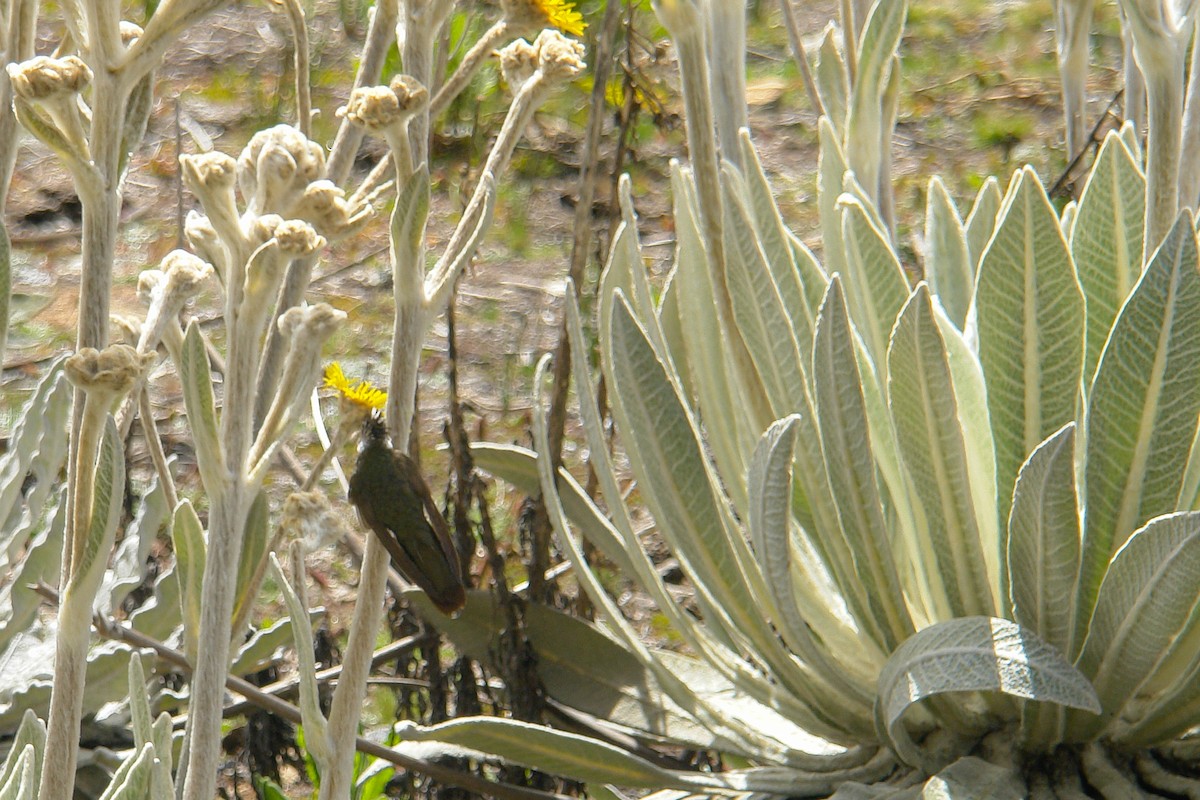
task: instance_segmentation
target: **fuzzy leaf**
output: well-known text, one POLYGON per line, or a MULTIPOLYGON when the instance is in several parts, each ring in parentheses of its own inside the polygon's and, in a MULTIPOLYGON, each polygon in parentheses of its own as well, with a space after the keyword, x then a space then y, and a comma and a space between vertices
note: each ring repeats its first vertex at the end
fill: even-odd
POLYGON ((147 743, 123 762, 114 775, 108 787, 101 796, 99 800, 141 800, 149 793, 154 756, 154 745, 147 743))
POLYGON ((885 111, 883 99, 893 72, 893 60, 900 42, 907 14, 908 0, 892 0, 874 3, 863 26, 859 46, 859 60, 846 123, 845 147, 850 166, 873 200, 878 200, 881 177, 883 131, 885 111))
POLYGON ((1079 513, 1076 496, 1075 471, 1075 424, 1071 423, 1059 430, 1035 450, 1018 474, 1009 524, 1008 560, 1014 620, 1063 652, 1068 652, 1071 633, 1070 613, 1079 563, 1079 513))
POLYGON ((972 616, 941 622, 922 630, 906 641, 891 655, 880 676, 876 707, 876 720, 880 735, 890 741, 900 756, 912 765, 920 762, 919 754, 903 729, 902 716, 910 706, 926 698, 949 692, 996 691, 1012 696, 1056 704, 1098 714, 1101 707, 1095 690, 1084 675, 1067 661, 1062 654, 1028 630, 1013 622, 993 617, 972 616))
POLYGON ((853 579, 865 589, 867 602, 858 622, 873 629, 879 643, 889 652, 913 631, 895 567, 873 453, 866 408, 856 355, 854 334, 848 315, 840 279, 833 277, 820 312, 813 347, 813 381, 817 418, 825 464, 841 528, 857 569, 853 579))
POLYGON ((125 463, 123 442, 111 414, 107 419, 95 469, 91 516, 81 552, 77 552, 72 572, 64 592, 81 592, 81 597, 93 598, 104 574, 113 546, 117 526, 122 515, 125 486, 125 463))
MULTIPOLYGON (((715 737, 666 696, 651 673, 621 644, 584 621, 536 603, 524 607, 525 631, 538 657, 538 674, 548 695, 564 705, 663 741, 704 749, 715 745, 715 737)), ((405 597, 454 642, 455 646, 473 658, 485 660, 494 652, 503 615, 490 591, 471 590, 461 615, 453 619, 437 611, 422 592, 409 592, 405 597)))
POLYGON ((1135 698, 1142 701, 1172 687, 1200 646, 1200 622, 1195 611, 1200 605, 1200 511, 1158 517, 1133 534, 1113 559, 1101 585, 1086 641, 1078 661, 1079 669, 1091 677, 1104 708, 1103 718, 1086 727, 1092 733, 1119 715, 1135 698))
POLYGON ((183 391, 183 398, 196 450, 197 463, 206 491, 212 501, 224 491, 225 461, 219 438, 219 428, 213 393, 213 382, 203 335, 198 324, 193 322, 188 325, 181 354, 180 375, 183 391))
POLYGON ((925 277, 932 291, 939 299, 948 316, 960 330, 964 328, 969 306, 974 290, 975 265, 971 260, 964 226, 952 200, 940 177, 936 176, 929 181, 925 228, 925 277))
POLYGON ((0 781, 0 800, 35 800, 37 787, 37 776, 35 772, 35 752, 32 744, 26 744, 21 747, 13 747, 6 762, 4 779, 0 781))
POLYGON ((1101 359, 1089 399, 1087 418, 1084 530, 1075 645, 1081 645, 1086 623, 1107 564, 1136 528, 1152 518, 1191 504, 1192 498, 1180 498, 1187 460, 1200 414, 1200 326, 1200 277, 1196 241, 1190 213, 1183 213, 1152 260, 1119 315, 1101 359))
POLYGON ((724 176, 725 248, 727 263, 727 281, 737 327, 749 353, 775 415, 783 416, 793 410, 796 397, 805 391, 806 380, 792 323, 766 260, 744 194, 740 179, 730 167, 724 176))
POLYGON ((1111 328, 1119 310, 1140 276, 1145 208, 1145 179, 1137 163, 1116 132, 1109 131, 1081 196, 1076 222, 1072 229, 1070 245, 1086 300, 1087 322, 1087 350, 1084 377, 1085 383, 1090 383, 1111 328))
POLYGON ((989 177, 977 193, 974 204, 965 224, 965 228, 972 269, 973 281, 987 246, 996 228, 998 214, 1003 201, 1003 194, 1000 189, 998 181, 993 177, 989 177))
POLYGON ((190 662, 194 663, 199 650, 198 637, 200 626, 200 614, 201 590, 207 555, 205 538, 200 521, 190 502, 186 499, 181 501, 175 510, 171 534, 174 546, 176 562, 175 572, 178 576, 185 649, 190 662))
POLYGON ((243 619, 242 613, 248 605, 252 606, 258 598, 249 594, 252 589, 257 590, 260 586, 261 570, 265 568, 265 561, 271 536, 268 499, 265 491, 259 490, 255 496, 245 523, 242 549, 239 559, 233 619, 243 619))
POLYGON ((997 483, 1001 519, 1008 516, 1014 483, 1020 467, 1040 442, 1077 416, 1083 360, 1084 301, 1055 212, 1034 172, 1028 167, 1017 174, 1006 200, 994 235, 980 265, 974 302, 978 329, 979 358, 988 387, 988 403, 995 439, 997 483))
POLYGON ((654 788, 675 783, 670 772, 612 745, 590 738, 516 720, 490 717, 477 717, 456 720, 427 727, 399 724, 396 729, 405 741, 437 741, 499 756, 508 761, 533 769, 581 781, 611 783, 633 788, 654 788))
POLYGON ((839 32, 834 24, 830 21, 823 34, 814 76, 826 114, 840 141, 844 135, 849 104, 850 88, 847 68, 838 46, 839 32))
POLYGON ((68 444, 68 417, 71 406, 72 389, 61 370, 61 358, 50 367, 19 414, 11 432, 8 449, 0 459, 0 568, 6 567, 27 545, 29 533, 35 530, 65 463, 68 444))
POLYGON ((995 511, 977 506, 970 477, 971 469, 945 340, 926 283, 918 285, 896 324, 887 361, 889 403, 899 443, 916 495, 925 511, 924 556, 934 561, 939 568, 929 571, 931 579, 940 580, 953 613, 960 616, 992 613, 995 603, 988 574, 996 560, 983 551, 979 515, 995 511))
POLYGON ((151 549, 168 517, 165 493, 156 477, 149 490, 142 496, 136 516, 127 529, 113 556, 111 565, 104 578, 95 604, 97 613, 107 616, 118 610, 130 592, 144 581, 147 571, 147 559, 151 549))
POLYGON ((64 486, 60 491, 57 503, 51 515, 27 543, 23 558, 12 567, 10 579, 0 586, 0 653, 3 653, 13 638, 28 630, 34 624, 44 600, 35 588, 40 580, 55 586, 60 578, 62 553, 66 524, 66 490, 64 486))
POLYGON ((887 353, 889 334, 899 312, 908 298, 909 290, 907 279, 886 234, 872 221, 868 206, 848 194, 843 194, 838 203, 842 217, 842 235, 846 257, 845 288, 847 303, 856 329, 867 345, 867 350, 880 373, 887 353))

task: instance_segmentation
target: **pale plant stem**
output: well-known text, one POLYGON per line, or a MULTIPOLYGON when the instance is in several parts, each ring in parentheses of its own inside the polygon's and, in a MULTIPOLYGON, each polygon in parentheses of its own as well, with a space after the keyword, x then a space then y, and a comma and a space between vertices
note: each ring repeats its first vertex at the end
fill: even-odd
POLYGON ((1147 198, 1144 245, 1142 263, 1145 264, 1169 231, 1179 210, 1179 173, 1182 127, 1183 69, 1155 68, 1145 72, 1149 118, 1146 162, 1147 198))
POLYGON ((746 101, 745 30, 746 7, 744 2, 718 1, 710 3, 710 18, 711 62, 709 71, 716 124, 722 158, 740 168, 741 164, 738 131, 749 126, 746 101))
POLYGON ((857 47, 858 41, 858 22, 852 0, 841 0, 840 11, 846 64, 851 88, 856 84, 858 61, 857 47))
POLYGON ((233 262, 226 288, 226 320, 229 342, 225 372, 225 394, 220 423, 221 446, 229 471, 219 492, 207 486, 214 505, 210 516, 207 555, 202 583, 199 640, 206 644, 200 649, 192 683, 192 696, 188 716, 189 760, 182 797, 186 800, 209 800, 215 793, 220 740, 224 680, 229 666, 236 587, 246 519, 253 493, 247 473, 247 460, 252 442, 255 378, 261 350, 256 320, 268 312, 257 309, 241 314, 246 298, 243 287, 247 265, 233 262))
POLYGON ((1079 152, 1086 146, 1087 131, 1085 115, 1086 87, 1089 59, 1090 30, 1094 12, 1094 0, 1056 0, 1057 35, 1057 53, 1064 105, 1067 152, 1070 157, 1079 152))
POLYGON ((202 584, 199 638, 204 644, 199 651, 192 679, 187 728, 189 758, 182 796, 185 800, 210 800, 215 797, 224 688, 229 661, 231 620, 235 598, 234 585, 237 576, 246 512, 243 477, 231 475, 226 486, 218 495, 210 516, 207 556, 202 584))
MULTIPOLYGON (((343 659, 343 672, 332 701, 328 729, 335 756, 320 787, 319 800, 339 800, 350 795, 353 772, 353 749, 349 744, 356 738, 375 639, 384 619, 384 598, 391 561, 375 536, 368 536, 360 576, 357 600, 343 659)), ((420 353, 426 328, 423 248, 413 255, 402 252, 403 243, 391 241, 395 310, 392 357, 386 415, 394 443, 402 448, 409 440, 414 409, 420 353)), ((405 72, 428 87, 432 64, 431 46, 445 13, 435 11, 421 0, 404 0, 406 32, 402 56, 405 72)), ((401 181, 411 166, 424 164, 428 158, 429 112, 428 105, 408 120, 406 142, 398 149, 393 145, 393 156, 401 181)))
POLYGON ((437 91, 430 103, 430 116, 435 117, 447 108, 450 104, 467 86, 484 62, 507 36, 509 32, 509 24, 502 19, 491 26, 463 57, 455 71, 437 91))
POLYGON ((1143 133, 1146 114, 1145 82, 1133 52, 1132 34, 1122 8, 1122 35, 1124 59, 1123 64, 1124 89, 1123 102, 1124 118, 1133 124, 1139 141, 1143 133))
POLYGON ((92 599, 92 592, 78 585, 76 579, 93 502, 95 462, 108 410, 88 394, 78 390, 85 397, 74 461, 73 516, 70 520, 62 554, 60 585, 65 587, 56 630, 54 681, 48 717, 46 745, 38 797, 42 800, 69 800, 73 795, 85 685, 92 599))
MULTIPOLYGON (((355 89, 374 84, 379 81, 387 51, 394 37, 399 13, 399 0, 382 0, 376 3, 369 25, 357 75, 353 85, 355 89)), ((363 129, 344 118, 338 129, 327 163, 327 177, 337 185, 343 184, 347 179, 364 135, 363 129)))
POLYGON ((168 466, 161 439, 158 433, 148 389, 143 384, 137 392, 138 402, 138 413, 141 420, 146 446, 163 490, 167 508, 174 509, 178 503, 178 494, 168 466))
MULTIPOLYGON (((749 352, 736 324, 728 285, 723 235, 723 206, 719 174, 719 167, 702 29, 696 24, 672 33, 679 55, 681 81, 684 98, 687 141, 695 179, 701 224, 717 301, 716 308, 721 327, 728 333, 734 363, 745 386, 754 388, 759 382, 749 352)), ((765 427, 774 417, 761 390, 749 389, 746 393, 756 419, 765 427)))
POLYGON ((794 59, 797 65, 809 99, 817 116, 824 116, 826 112, 809 63, 801 32, 790 0, 779 0, 794 59))
MULTIPOLYGON (((1181 152, 1181 163, 1179 171, 1180 203, 1184 206, 1195 208, 1200 200, 1200 48, 1193 45, 1190 61, 1187 88, 1187 94, 1184 111, 1181 152)), ((1193 38, 1200 33, 1200 15, 1198 15, 1193 30, 1193 38)))
POLYGON ((312 108, 309 74, 310 55, 305 13, 298 0, 278 0, 286 13, 293 37, 297 112, 297 129, 307 138, 311 136, 312 108))

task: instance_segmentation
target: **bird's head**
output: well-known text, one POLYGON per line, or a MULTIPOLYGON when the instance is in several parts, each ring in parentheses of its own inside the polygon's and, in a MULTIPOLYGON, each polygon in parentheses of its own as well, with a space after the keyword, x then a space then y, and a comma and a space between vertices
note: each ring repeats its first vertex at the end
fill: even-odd
POLYGON ((391 438, 385 421, 380 411, 374 409, 363 422, 362 435, 360 441, 360 450, 374 444, 379 443, 391 448, 391 438))

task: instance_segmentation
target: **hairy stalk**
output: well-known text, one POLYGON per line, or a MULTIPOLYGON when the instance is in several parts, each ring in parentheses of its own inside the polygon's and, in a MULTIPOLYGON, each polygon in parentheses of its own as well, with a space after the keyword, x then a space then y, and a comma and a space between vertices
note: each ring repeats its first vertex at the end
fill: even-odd
MULTIPOLYGON (((382 0, 374 5, 353 89, 378 84, 387 51, 394 39, 396 24, 399 17, 399 0, 382 0)), ((342 185, 348 178, 364 134, 363 130, 344 119, 339 127, 327 161, 327 177, 338 185, 342 185)))
POLYGON ((1146 263, 1171 228, 1179 209, 1179 170, 1181 153, 1183 81, 1184 77, 1182 69, 1159 68, 1143 69, 1146 81, 1149 121, 1146 159, 1147 197, 1145 224, 1145 234, 1142 264, 1146 263))
POLYGON ((746 3, 727 0, 718 0, 709 4, 709 16, 711 65, 710 71, 711 91, 721 155, 723 159, 741 168, 740 149, 738 145, 738 131, 749 126, 746 98, 745 64, 746 42, 746 3))
POLYGON ((1094 0, 1057 0, 1056 6, 1058 66, 1061 78, 1066 126, 1067 153, 1077 153, 1086 146, 1086 83, 1088 68, 1091 23, 1094 15, 1094 0))
POLYGON ((503 41, 508 36, 510 27, 506 21, 502 19, 491 26, 463 57, 455 71, 437 91, 430 104, 430 116, 435 117, 447 108, 450 104, 467 86, 484 62, 503 41))
MULTIPOLYGON (((1187 94, 1184 110, 1179 178, 1180 203, 1185 206, 1194 208, 1200 199, 1200 48, 1193 46, 1190 61, 1187 82, 1187 94)), ((1200 15, 1198 15, 1194 26, 1193 41, 1196 33, 1200 32, 1200 15)))
POLYGON ((823 102, 813 76, 802 37, 792 4, 792 0, 779 0, 794 60, 798 67, 807 95, 815 113, 819 117, 826 114, 823 102))
POLYGON ((307 138, 311 137, 312 108, 309 69, 310 57, 305 12, 298 0, 277 0, 284 10, 290 26, 293 38, 295 82, 296 86, 296 103, 297 129, 307 138))

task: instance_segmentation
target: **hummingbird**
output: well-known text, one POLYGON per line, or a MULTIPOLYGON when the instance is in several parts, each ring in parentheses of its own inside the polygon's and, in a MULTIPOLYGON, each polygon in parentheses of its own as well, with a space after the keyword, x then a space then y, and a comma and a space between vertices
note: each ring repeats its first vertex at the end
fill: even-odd
POLYGON ((361 522, 378 536, 391 558, 393 566, 407 579, 422 589, 442 613, 453 614, 464 606, 466 598, 459 556, 451 540, 447 525, 414 461, 392 445, 385 421, 376 411, 364 422, 355 470, 349 482, 349 499, 356 508, 361 522))

